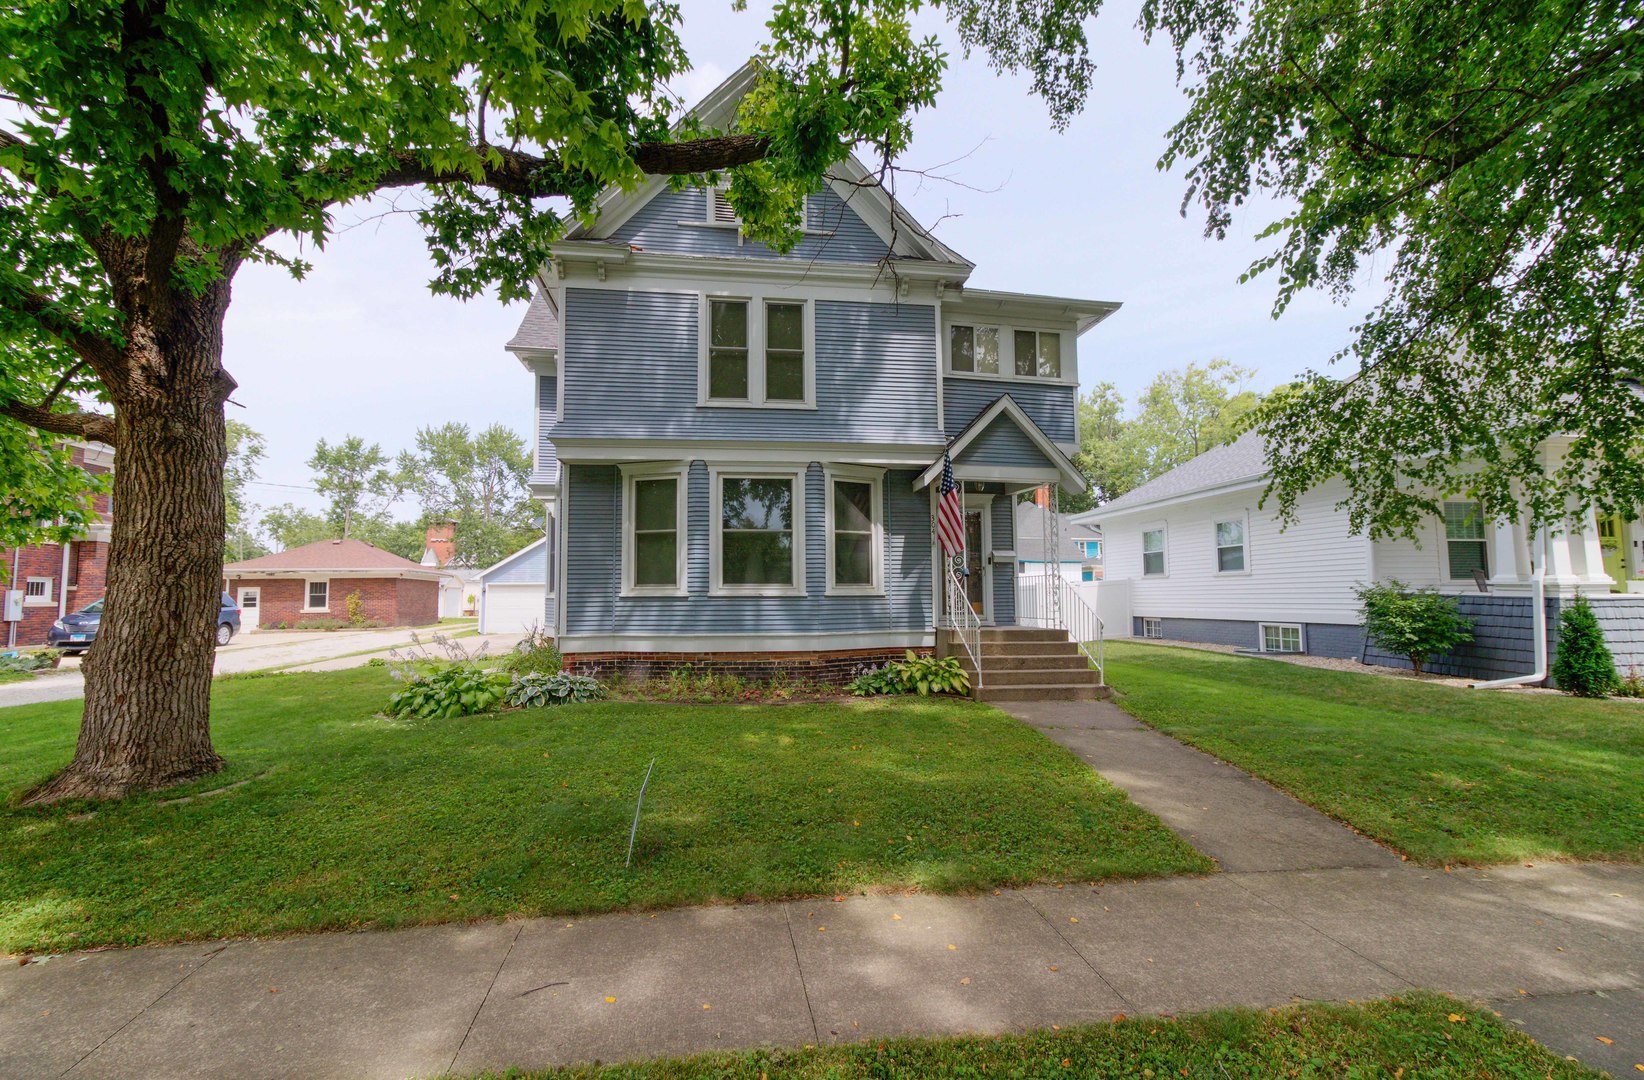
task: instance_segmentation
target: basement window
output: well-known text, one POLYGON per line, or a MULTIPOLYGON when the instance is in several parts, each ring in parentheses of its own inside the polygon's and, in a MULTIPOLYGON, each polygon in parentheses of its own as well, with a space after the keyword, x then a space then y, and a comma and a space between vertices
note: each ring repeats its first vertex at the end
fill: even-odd
POLYGON ((1155 617, 1142 617, 1142 638, 1153 639, 1162 639, 1164 635, 1162 631, 1162 619, 1155 617))
POLYGON ((1303 652, 1302 627, 1298 625, 1262 623, 1260 627, 1261 635, 1262 651, 1268 653, 1283 653, 1298 654, 1303 652))

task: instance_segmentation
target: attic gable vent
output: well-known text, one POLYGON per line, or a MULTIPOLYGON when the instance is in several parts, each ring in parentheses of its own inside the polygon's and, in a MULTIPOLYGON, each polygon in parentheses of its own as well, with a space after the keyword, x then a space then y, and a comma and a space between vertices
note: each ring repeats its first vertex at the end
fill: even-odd
POLYGON ((721 186, 708 189, 707 219, 711 224, 734 225, 738 223, 738 218, 734 209, 728 198, 726 189, 721 186))

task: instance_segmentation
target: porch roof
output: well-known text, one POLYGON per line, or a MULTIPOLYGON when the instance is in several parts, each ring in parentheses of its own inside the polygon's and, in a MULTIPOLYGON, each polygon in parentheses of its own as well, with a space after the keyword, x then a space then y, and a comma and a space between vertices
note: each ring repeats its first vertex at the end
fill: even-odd
MULTIPOLYGON (((1023 488, 1055 483, 1076 491, 1086 490, 1086 481, 1069 457, 1033 420, 1007 392, 977 415, 949 441, 947 450, 957 480, 986 480, 1018 485, 1023 488), (988 453, 1001 439, 1005 435, 1016 445, 1009 454, 988 453)), ((927 468, 915 482, 915 489, 924 488, 941 476, 943 463, 939 460, 927 468)))

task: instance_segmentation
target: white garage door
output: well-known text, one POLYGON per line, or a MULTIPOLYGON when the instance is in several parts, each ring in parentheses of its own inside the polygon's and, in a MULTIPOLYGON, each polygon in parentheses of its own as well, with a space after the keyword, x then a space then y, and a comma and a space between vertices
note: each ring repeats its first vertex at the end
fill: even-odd
POLYGON ((525 633, 532 625, 545 626, 546 591, 543 583, 528 584, 487 584, 481 597, 479 632, 484 633, 525 633))

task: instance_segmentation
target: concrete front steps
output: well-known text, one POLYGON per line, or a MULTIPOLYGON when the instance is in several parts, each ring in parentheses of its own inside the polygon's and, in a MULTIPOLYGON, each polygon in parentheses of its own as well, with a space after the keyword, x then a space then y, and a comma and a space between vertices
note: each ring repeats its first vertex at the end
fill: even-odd
POLYGON ((1078 646, 1063 630, 1021 627, 994 627, 981 630, 983 686, 975 687, 976 673, 967 651, 954 632, 942 629, 938 636, 938 654, 956 656, 973 681, 972 697, 986 701, 1080 701, 1101 700, 1112 696, 1078 646))

